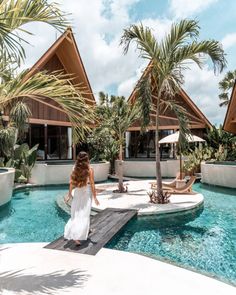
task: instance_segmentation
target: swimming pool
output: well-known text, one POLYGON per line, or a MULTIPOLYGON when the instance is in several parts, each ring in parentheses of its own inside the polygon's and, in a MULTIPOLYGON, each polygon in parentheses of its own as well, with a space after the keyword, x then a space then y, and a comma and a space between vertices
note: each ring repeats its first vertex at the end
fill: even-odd
POLYGON ((189 213, 182 214, 169 215, 158 217, 144 217, 133 220, 118 234, 110 242, 106 247, 120 250, 134 252, 146 255, 182 266, 223 280, 236 285, 236 190, 210 186, 199 183, 194 185, 194 190, 204 194, 204 210, 193 211, 189 213))
MULTIPOLYGON (((205 207, 203 212, 201 207, 197 210, 186 213, 156 217, 151 216, 147 217, 142 217, 132 220, 106 247, 143 254, 211 275, 234 284, 236 284, 236 190, 216 187, 205 185, 199 183, 194 185, 194 189, 204 195, 205 199, 205 207)), ((56 206, 56 200, 59 196, 63 196, 68 190, 67 186, 48 186, 42 187, 31 188, 15 191, 11 203, 0 209, 0 243, 33 242, 48 242, 53 240, 62 235, 65 224, 70 217, 56 206)))

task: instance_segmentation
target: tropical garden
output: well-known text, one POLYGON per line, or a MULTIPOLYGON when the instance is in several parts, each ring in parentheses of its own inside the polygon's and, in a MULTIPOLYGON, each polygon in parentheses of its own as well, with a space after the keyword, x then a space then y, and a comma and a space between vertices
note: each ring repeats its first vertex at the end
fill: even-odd
MULTIPOLYGON (((141 58, 149 62, 148 66, 142 77, 136 85, 137 95, 136 101, 132 103, 122 96, 107 95, 103 92, 99 92, 99 101, 95 108, 88 107, 85 102, 85 92, 79 85, 75 85, 72 77, 67 77, 61 72, 40 72, 29 78, 28 71, 20 72, 20 68, 26 57, 24 52, 25 36, 32 33, 24 29, 24 25, 31 22, 44 22, 62 32, 68 25, 65 14, 59 10, 57 4, 42 0, 23 0, 19 1, 0 1, 0 19, 1 23, 0 34, 0 53, 1 57, 0 70, 0 165, 16 168, 16 182, 28 182, 36 157, 37 146, 29 147, 25 142, 25 132, 28 127, 31 112, 27 104, 28 99, 42 100, 48 98, 56 102, 67 115, 73 127, 73 144, 86 143, 92 161, 111 161, 111 173, 115 173, 115 160, 117 160, 117 172, 119 181, 117 192, 124 193, 127 189, 123 183, 123 151, 125 144, 125 132, 138 120, 141 124, 143 133, 150 124, 155 125, 156 189, 153 200, 155 204, 169 202, 162 188, 162 178, 160 160, 159 138, 160 130, 160 114, 169 109, 176 114, 179 124, 179 138, 178 147, 180 152, 188 156, 184 166, 185 171, 190 174, 199 172, 201 161, 216 160, 232 160, 236 159, 235 148, 236 140, 234 136, 222 130, 222 126, 218 128, 214 127, 206 134, 206 143, 198 147, 191 146, 187 140, 190 133, 187 112, 175 99, 184 84, 184 75, 189 63, 193 63, 202 68, 206 62, 210 61, 216 73, 224 70, 226 66, 225 55, 220 43, 214 40, 199 40, 200 28, 199 23, 195 20, 182 20, 172 25, 169 31, 160 42, 151 29, 142 25, 132 25, 124 30, 120 43, 125 55, 130 49, 130 44, 134 43, 141 58), (92 130, 88 122, 94 122, 92 130)), ((235 76, 235 72, 229 72, 220 84, 222 105, 227 105, 235 76)))

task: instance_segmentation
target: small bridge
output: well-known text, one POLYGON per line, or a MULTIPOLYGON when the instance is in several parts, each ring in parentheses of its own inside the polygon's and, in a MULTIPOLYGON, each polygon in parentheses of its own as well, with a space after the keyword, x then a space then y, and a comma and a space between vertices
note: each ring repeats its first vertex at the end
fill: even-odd
POLYGON ((91 217, 91 222, 90 227, 92 231, 88 237, 87 241, 82 241, 80 246, 78 246, 72 241, 65 240, 64 237, 61 237, 56 240, 45 246, 45 248, 66 251, 70 251, 79 253, 83 254, 96 255, 97 252, 111 240, 113 236, 119 232, 133 217, 137 215, 137 211, 128 209, 118 209, 108 208, 91 217))

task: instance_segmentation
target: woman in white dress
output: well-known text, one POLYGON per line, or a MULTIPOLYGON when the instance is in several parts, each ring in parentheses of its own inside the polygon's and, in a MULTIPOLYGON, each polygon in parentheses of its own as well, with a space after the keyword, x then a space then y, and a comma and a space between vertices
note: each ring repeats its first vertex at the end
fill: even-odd
POLYGON ((87 152, 80 152, 77 158, 77 160, 70 178, 70 182, 69 193, 64 202, 68 202, 72 197, 71 210, 71 217, 67 223, 65 227, 64 234, 64 238, 70 240, 74 240, 77 245, 81 245, 80 240, 87 240, 90 224, 90 217, 92 198, 93 197, 95 204, 100 205, 96 197, 96 193, 94 181, 94 173, 92 169, 89 164, 89 158, 87 152))

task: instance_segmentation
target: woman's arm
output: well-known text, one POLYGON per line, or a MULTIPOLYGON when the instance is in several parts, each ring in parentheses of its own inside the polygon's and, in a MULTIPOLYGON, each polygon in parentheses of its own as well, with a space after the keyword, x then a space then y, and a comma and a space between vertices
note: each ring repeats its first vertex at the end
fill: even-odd
POLYGON ((70 179, 69 192, 65 200, 65 201, 67 204, 72 197, 72 190, 73 188, 71 180, 70 179))
POLYGON ((94 172, 92 168, 90 168, 90 170, 89 179, 92 191, 93 198, 96 205, 99 206, 100 204, 98 200, 97 201, 96 192, 94 180, 94 172))

